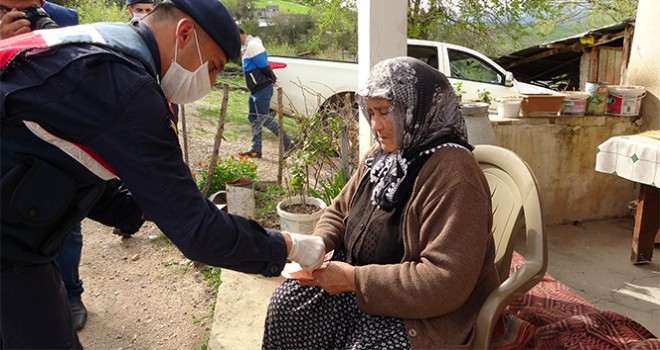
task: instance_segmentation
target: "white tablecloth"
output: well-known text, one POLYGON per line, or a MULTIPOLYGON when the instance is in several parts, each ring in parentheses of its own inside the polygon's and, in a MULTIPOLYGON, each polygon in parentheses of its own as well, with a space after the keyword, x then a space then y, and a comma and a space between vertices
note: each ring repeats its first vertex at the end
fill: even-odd
POLYGON ((619 136, 613 137, 598 146, 596 152, 596 161, 595 170, 605 173, 612 174, 625 178, 632 181, 660 188, 660 140, 651 137, 635 135, 628 136, 619 136))

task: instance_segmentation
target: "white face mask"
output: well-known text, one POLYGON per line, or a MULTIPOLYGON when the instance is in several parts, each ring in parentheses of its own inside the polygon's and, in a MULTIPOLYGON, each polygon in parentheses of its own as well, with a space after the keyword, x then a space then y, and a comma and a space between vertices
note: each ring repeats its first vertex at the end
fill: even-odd
POLYGON ((198 42, 196 31, 194 31, 195 39, 200 60, 200 67, 193 72, 187 70, 181 66, 176 62, 178 51, 178 37, 175 46, 175 57, 171 65, 161 80, 160 85, 165 95, 172 103, 179 104, 184 104, 193 102, 207 95, 211 90, 211 86, 208 71, 208 62, 202 63, 201 53, 198 42))
POLYGON ((145 17, 147 13, 134 13, 133 15, 133 19, 132 17, 131 22, 134 22, 139 21, 145 17))

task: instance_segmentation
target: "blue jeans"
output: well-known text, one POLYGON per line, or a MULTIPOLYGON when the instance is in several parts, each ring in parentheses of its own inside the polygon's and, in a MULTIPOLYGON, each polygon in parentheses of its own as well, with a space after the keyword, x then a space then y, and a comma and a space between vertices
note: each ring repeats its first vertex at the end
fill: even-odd
POLYGON ((69 301, 80 301, 83 290, 83 283, 79 276, 79 266, 81 258, 82 244, 83 241, 80 222, 77 225, 73 227, 66 237, 61 251, 55 260, 59 267, 62 279, 65 285, 69 301))
MULTIPOLYGON (((270 107, 270 101, 273 94, 273 87, 271 85, 251 94, 248 99, 249 109, 248 121, 250 121, 252 130, 252 145, 251 150, 257 152, 262 152, 262 126, 267 128, 277 136, 279 137, 279 126, 276 120, 269 115, 270 107)), ((291 143, 289 136, 285 133, 284 134, 283 141, 285 150, 290 148, 291 143)))

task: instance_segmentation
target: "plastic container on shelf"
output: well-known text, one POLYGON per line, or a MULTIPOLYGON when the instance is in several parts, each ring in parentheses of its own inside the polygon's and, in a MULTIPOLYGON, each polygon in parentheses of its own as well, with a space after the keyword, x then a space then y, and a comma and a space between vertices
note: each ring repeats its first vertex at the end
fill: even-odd
POLYGON ((566 96, 563 101, 563 110, 562 115, 569 116, 584 116, 586 111, 587 100, 590 96, 589 93, 583 92, 565 92, 566 96))
POLYGON ((638 116, 640 110, 642 98, 646 95, 646 90, 644 86, 625 86, 617 85, 617 86, 608 86, 607 113, 608 115, 619 116, 638 116))
POLYGON ((606 111, 607 106, 608 84, 607 82, 587 82, 585 85, 585 90, 589 95, 586 106, 585 115, 604 115, 606 111))

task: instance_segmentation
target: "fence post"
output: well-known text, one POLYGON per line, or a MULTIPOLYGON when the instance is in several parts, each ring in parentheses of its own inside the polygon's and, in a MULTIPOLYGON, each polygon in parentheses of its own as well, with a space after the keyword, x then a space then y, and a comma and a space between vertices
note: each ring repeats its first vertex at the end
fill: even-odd
POLYGON ((227 109, 228 101, 229 87, 227 83, 222 84, 223 92, 223 97, 220 111, 219 120, 215 137, 214 142, 214 146, 209 164, 206 180, 203 188, 201 192, 206 197, 210 188, 212 182, 210 178, 215 165, 217 162, 222 139, 224 131, 225 119, 227 109))
POLYGON ((284 130, 282 106, 282 88, 277 86, 277 109, 279 128, 279 147, 278 168, 277 181, 279 185, 282 185, 283 170, 284 150, 284 146, 283 142, 284 136, 284 130))

